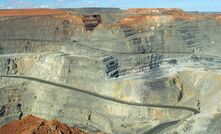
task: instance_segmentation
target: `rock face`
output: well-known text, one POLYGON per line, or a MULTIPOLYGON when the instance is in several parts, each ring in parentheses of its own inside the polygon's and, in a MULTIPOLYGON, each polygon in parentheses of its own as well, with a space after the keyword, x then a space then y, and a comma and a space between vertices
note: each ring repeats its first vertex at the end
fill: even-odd
POLYGON ((32 114, 45 119, 56 119, 71 126, 85 129, 91 131, 101 131, 107 133, 182 133, 193 134, 212 133, 217 134, 221 132, 219 125, 221 121, 220 115, 221 89, 221 77, 220 73, 221 57, 221 15, 217 14, 187 13, 178 9, 127 9, 129 10, 89 8, 85 9, 51 10, 47 9, 23 10, 0 10, 0 112, 0 126, 19 118, 23 116, 32 114))

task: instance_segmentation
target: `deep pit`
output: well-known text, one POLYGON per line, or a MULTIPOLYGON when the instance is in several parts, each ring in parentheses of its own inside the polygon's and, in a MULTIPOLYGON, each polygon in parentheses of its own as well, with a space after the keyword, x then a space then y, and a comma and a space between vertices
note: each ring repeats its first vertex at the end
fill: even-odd
POLYGON ((52 10, 48 9, 22 10, 0 10, 0 126, 27 116, 32 115, 48 120, 56 119, 69 126, 79 128, 88 132, 119 133, 146 133, 151 134, 158 133, 217 134, 221 133, 219 125, 221 121, 221 89, 221 76, 220 72, 221 58, 221 18, 220 14, 187 13, 179 9, 130 9, 126 10, 114 9, 86 9, 52 10))

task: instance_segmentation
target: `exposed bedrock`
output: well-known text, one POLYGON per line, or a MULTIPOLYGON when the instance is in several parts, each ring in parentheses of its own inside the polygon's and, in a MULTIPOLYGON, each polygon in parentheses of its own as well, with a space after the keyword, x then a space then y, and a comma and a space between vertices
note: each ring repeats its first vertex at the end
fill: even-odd
POLYGON ((190 14, 178 9, 130 9, 125 11, 116 9, 91 9, 45 10, 22 11, 12 15, 13 11, 0 11, 0 112, 0 126, 26 115, 32 114, 47 119, 56 119, 71 126, 93 131, 101 131, 107 133, 190 133, 221 133, 218 125, 221 121, 220 114, 221 90, 221 76, 220 72, 221 58, 220 34, 221 30, 220 16, 211 14, 190 14))

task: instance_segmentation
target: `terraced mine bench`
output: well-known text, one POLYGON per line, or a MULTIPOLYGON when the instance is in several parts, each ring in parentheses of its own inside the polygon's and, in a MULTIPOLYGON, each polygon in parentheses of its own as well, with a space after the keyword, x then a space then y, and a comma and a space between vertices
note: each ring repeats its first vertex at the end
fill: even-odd
POLYGON ((46 9, 24 10, 6 10, 0 11, 0 109, 0 126, 29 114, 48 119, 56 119, 71 126, 80 128, 89 131, 101 131, 105 133, 188 133, 221 133, 219 125, 221 121, 220 106, 220 93, 221 79, 220 70, 221 60, 220 56, 221 48, 220 44, 221 20, 220 14, 187 13, 178 9, 130 9, 126 10, 114 9, 75 9, 53 10, 46 9))

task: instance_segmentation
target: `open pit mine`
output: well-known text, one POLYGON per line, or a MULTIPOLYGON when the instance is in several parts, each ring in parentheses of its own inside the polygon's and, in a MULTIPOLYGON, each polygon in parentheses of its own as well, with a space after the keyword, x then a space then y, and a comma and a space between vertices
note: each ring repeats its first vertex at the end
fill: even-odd
MULTIPOLYGON (((123 10, 112 8, 80 8, 78 9, 30 9, 0 10, 0 127, 0 133, 5 134, 12 134, 13 124, 24 121, 29 129, 28 122, 33 123, 40 120, 46 124, 48 120, 56 120, 72 128, 77 128, 87 133, 130 134, 221 134, 221 128, 221 14, 215 13, 186 12, 179 9, 133 9, 123 10), (12 121, 11 126, 7 127, 12 121)), ((52 127, 49 122, 47 129, 54 134, 65 134, 74 133, 71 131, 58 131, 56 125, 52 127)), ((26 134, 30 134, 36 132, 29 130, 26 134)))

